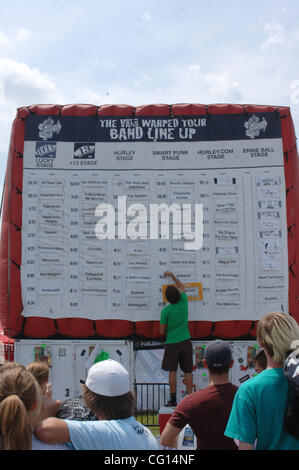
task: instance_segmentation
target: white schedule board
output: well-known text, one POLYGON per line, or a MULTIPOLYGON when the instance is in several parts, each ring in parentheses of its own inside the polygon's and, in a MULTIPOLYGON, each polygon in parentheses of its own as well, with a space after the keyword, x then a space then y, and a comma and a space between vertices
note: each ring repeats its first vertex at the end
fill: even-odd
POLYGON ((121 319, 133 321, 159 320, 163 305, 162 286, 172 281, 164 277, 164 272, 169 269, 184 283, 202 283, 203 299, 189 302, 189 321, 256 320, 269 311, 288 311, 288 262, 285 186, 280 120, 273 112, 202 117, 146 117, 127 118, 55 116, 29 116, 26 121, 23 168, 22 258, 21 273, 23 304, 22 315, 54 318, 121 319), (149 214, 152 204, 191 208, 190 231, 194 234, 196 228, 193 210, 200 203, 203 211, 203 243, 200 249, 186 249, 190 234, 182 229, 180 238, 172 236, 177 222, 169 211, 169 237, 163 236, 160 222, 158 238, 152 239, 149 214), (114 238, 99 239, 96 235, 97 224, 105 220, 95 210, 101 204, 109 204, 114 210, 114 238), (136 239, 129 237, 127 229, 135 221, 136 239), (140 215, 148 218, 138 225, 140 215))

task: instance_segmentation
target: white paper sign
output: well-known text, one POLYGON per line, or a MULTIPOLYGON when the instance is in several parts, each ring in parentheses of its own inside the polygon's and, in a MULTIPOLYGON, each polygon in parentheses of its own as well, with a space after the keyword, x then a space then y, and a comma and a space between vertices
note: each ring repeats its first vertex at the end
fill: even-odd
POLYGON ((162 286, 173 282, 164 276, 165 270, 171 270, 184 283, 202 283, 203 299, 189 302, 189 321, 257 320, 265 310, 274 311, 288 305, 288 259, 283 151, 281 138, 263 138, 263 130, 257 140, 243 124, 241 140, 191 140, 196 128, 208 126, 206 118, 163 119, 143 118, 143 128, 139 127, 140 120, 124 118, 119 129, 111 119, 102 118, 97 124, 110 138, 95 142, 59 140, 56 127, 46 117, 38 138, 25 140, 23 161, 22 244, 21 282, 24 309, 21 315, 54 318, 120 319, 132 321, 158 321, 163 307, 162 286), (198 231, 194 217, 195 204, 202 206, 202 247, 186 249, 185 241, 192 241, 198 231), (150 212, 153 204, 160 207, 157 236, 152 238, 150 212), (113 209, 113 222, 110 227, 103 211, 100 217, 96 209, 106 204, 113 209), (183 227, 183 204, 192 207, 192 219, 183 227), (180 207, 169 212, 169 220, 161 217, 163 203, 168 211, 173 203, 180 207), (114 234, 112 238, 98 236, 105 229, 114 234), (147 216, 146 220, 138 220, 141 205, 147 216), (277 294, 272 292, 278 286, 283 286, 277 294), (264 293, 262 286, 267 287, 271 294, 264 293), (52 137, 46 137, 52 128, 52 137))

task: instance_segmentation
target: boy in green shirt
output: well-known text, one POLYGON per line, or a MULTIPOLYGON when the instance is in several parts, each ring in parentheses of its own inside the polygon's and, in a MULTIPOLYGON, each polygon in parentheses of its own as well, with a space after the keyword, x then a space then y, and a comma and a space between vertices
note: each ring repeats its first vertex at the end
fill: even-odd
POLYGON ((165 296, 169 304, 161 310, 160 331, 160 335, 166 335, 165 349, 162 364, 162 369, 170 372, 169 373, 170 401, 167 402, 167 406, 177 406, 176 394, 177 378, 177 371, 178 363, 185 376, 185 381, 187 394, 192 393, 192 380, 193 356, 191 338, 188 327, 188 298, 183 285, 180 280, 173 275, 170 271, 165 271, 165 276, 171 277, 175 284, 166 287, 165 296))

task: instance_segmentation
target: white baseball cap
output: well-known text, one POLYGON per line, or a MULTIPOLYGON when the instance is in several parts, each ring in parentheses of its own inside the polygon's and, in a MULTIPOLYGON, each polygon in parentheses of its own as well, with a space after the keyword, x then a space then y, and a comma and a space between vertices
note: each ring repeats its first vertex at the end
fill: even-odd
POLYGON ((130 381, 128 372, 121 364, 116 361, 109 359, 102 361, 95 364, 89 369, 86 382, 85 383, 88 388, 93 392, 100 395, 112 397, 127 394, 130 390, 130 381))

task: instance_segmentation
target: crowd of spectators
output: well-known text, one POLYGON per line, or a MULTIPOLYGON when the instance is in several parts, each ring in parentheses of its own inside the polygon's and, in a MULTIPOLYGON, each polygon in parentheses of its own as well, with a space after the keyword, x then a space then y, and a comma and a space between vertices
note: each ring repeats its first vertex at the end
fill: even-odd
MULTIPOLYGON (((229 371, 233 364, 232 353, 228 342, 221 340, 212 340, 206 348, 203 362, 209 373, 209 385, 205 388, 186 395, 176 406, 161 436, 161 445, 176 449, 179 433, 188 423, 195 432, 198 450, 214 449, 239 450, 299 450, 299 326, 291 316, 283 313, 270 313, 259 320, 257 328, 257 340, 262 350, 255 358, 256 375, 237 387, 229 381, 229 371)), ((48 365, 42 362, 34 362, 26 366, 11 361, 0 367, 0 450, 6 450, 148 450, 158 450, 158 441, 149 429, 134 418, 136 403, 135 397, 130 388, 129 372, 115 360, 107 359, 93 365, 88 372, 82 395, 63 402, 52 397, 48 365)))

